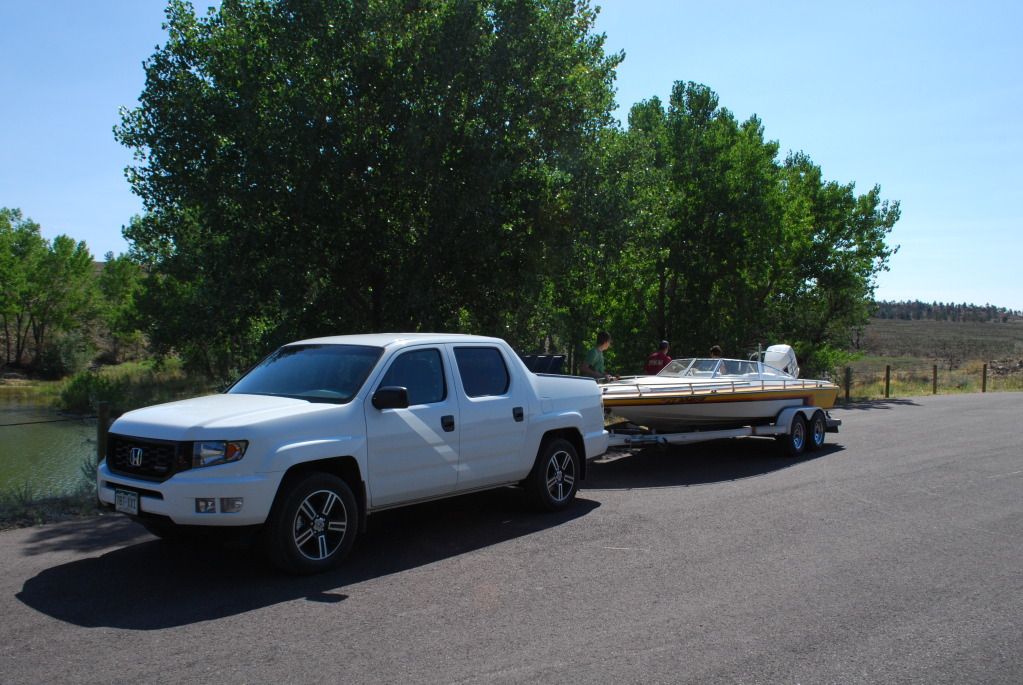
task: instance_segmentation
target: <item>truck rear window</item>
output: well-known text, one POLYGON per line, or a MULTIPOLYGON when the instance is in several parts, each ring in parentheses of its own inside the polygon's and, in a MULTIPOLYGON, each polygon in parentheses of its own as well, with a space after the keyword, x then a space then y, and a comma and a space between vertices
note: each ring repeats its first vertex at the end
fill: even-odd
POLYGON ((483 347, 455 347, 455 354, 460 376, 464 390, 469 397, 498 396, 506 394, 510 383, 510 376, 502 355, 497 348, 483 347))

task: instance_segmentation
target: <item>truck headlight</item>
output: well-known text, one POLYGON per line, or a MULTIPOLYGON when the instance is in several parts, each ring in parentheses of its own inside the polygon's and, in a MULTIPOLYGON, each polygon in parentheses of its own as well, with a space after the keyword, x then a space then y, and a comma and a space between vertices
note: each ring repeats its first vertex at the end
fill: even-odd
POLYGON ((193 468, 197 468, 237 461, 243 457, 247 447, 247 441, 203 441, 194 443, 193 452, 193 468))

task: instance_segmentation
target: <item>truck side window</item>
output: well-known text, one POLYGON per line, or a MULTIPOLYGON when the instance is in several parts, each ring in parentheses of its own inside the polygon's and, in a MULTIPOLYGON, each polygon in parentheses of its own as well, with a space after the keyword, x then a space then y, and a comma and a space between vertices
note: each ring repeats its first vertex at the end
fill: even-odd
POLYGON ((510 376, 501 353, 497 348, 479 347, 455 347, 455 355, 462 383, 466 393, 470 397, 497 396, 504 395, 508 390, 510 382, 510 376))
POLYGON ((407 388, 410 405, 428 404, 443 401, 446 397, 446 386, 440 352, 436 349, 411 350, 401 354, 394 360, 381 382, 380 386, 400 386, 407 388))

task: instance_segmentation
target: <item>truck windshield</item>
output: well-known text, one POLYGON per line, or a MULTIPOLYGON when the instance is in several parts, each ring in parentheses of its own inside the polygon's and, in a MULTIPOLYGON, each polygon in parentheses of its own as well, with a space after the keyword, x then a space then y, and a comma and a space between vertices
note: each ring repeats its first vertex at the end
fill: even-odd
POLYGON ((280 396, 316 402, 343 404, 349 402, 360 389, 383 352, 382 348, 372 346, 315 344, 311 345, 289 345, 276 350, 253 368, 226 391, 231 394, 251 394, 280 396))

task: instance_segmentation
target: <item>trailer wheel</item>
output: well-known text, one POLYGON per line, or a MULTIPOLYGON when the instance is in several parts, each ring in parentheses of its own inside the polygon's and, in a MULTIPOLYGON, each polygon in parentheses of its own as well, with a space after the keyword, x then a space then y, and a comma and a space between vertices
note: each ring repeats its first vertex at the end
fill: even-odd
POLYGON ((561 438, 546 440, 541 444, 535 464, 525 482, 525 486, 530 498, 539 510, 554 511, 563 509, 569 505, 575 497, 580 469, 578 453, 572 443, 561 438))
POLYGON ((789 433, 777 437, 785 454, 791 457, 799 457, 804 451, 807 444, 808 432, 807 423, 804 417, 800 412, 793 417, 789 433))
POLYGON ((808 439, 806 449, 812 451, 820 449, 824 445, 827 428, 827 424, 825 415, 823 411, 818 410, 814 414, 809 423, 808 439))
POLYGON ((282 491, 269 516, 265 531, 265 547, 271 561, 281 569, 294 574, 308 574, 321 572, 331 568, 347 555, 353 544, 359 527, 359 513, 355 498, 346 482, 331 474, 316 472, 282 483, 282 491))

